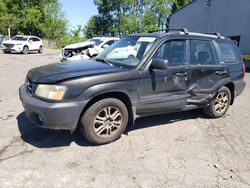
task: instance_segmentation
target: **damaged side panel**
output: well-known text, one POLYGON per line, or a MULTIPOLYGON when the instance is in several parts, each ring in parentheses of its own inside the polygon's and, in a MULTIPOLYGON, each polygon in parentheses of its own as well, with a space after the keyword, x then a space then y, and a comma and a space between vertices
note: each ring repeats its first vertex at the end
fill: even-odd
POLYGON ((230 76, 228 71, 227 70, 226 66, 222 65, 211 66, 206 66, 202 65, 204 66, 190 66, 189 71, 190 71, 189 78, 189 87, 188 92, 189 96, 188 100, 188 104, 207 104, 211 100, 221 87, 229 83, 230 81, 230 76))

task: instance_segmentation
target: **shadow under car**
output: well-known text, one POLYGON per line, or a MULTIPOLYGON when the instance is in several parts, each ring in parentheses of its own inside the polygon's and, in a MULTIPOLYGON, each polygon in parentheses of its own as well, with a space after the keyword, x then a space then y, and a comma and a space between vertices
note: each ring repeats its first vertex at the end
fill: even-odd
MULTIPOLYGON (((65 146, 69 146, 73 142, 80 146, 89 147, 93 145, 86 140, 84 138, 81 134, 79 128, 71 134, 71 132, 66 130, 54 130, 41 128, 35 125, 30 121, 29 121, 26 116, 24 111, 18 115, 17 120, 19 130, 21 135, 21 139, 25 142, 30 144, 35 147, 42 148, 49 148, 65 146)), ((129 132, 139 130, 145 128, 162 125, 162 126, 181 121, 184 121, 188 119, 192 119, 203 118, 205 117, 202 111, 198 109, 196 110, 188 111, 158 115, 140 118, 136 119, 134 126, 129 125, 123 134, 128 134, 129 132)))

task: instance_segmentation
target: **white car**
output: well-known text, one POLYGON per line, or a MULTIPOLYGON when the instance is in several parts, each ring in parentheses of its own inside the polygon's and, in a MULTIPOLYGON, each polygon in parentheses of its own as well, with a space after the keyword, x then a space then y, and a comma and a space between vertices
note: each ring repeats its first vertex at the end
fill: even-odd
POLYGON ((60 54, 60 60, 63 61, 71 61, 78 60, 89 59, 96 56, 106 48, 113 44, 115 42, 119 40, 119 38, 111 37, 96 37, 81 43, 71 44, 63 48, 60 54))
POLYGON ((41 39, 37 37, 33 36, 17 35, 18 36, 14 36, 11 40, 4 41, 1 45, 1 48, 4 53, 18 52, 19 53, 27 54, 31 51, 37 51, 40 53, 44 52, 43 51, 43 44, 41 39))
POLYGON ((2 35, 0 35, 0 46, 1 44, 4 40, 4 36, 2 35))

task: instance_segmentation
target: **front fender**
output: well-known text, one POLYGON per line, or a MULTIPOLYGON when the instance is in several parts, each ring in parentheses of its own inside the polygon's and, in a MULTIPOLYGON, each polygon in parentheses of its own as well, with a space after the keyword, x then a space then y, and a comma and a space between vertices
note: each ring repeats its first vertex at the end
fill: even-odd
POLYGON ((98 96, 105 94, 111 93, 118 92, 126 94, 129 98, 133 106, 134 106, 136 101, 137 101, 138 95, 138 90, 139 80, 128 80, 124 81, 121 81, 105 83, 94 85, 85 90, 79 97, 79 100, 88 102, 92 99, 98 96))

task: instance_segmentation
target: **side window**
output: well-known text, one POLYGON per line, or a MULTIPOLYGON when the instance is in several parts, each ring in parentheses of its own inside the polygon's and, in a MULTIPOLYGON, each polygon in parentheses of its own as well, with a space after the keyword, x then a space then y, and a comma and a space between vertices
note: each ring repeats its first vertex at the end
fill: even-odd
POLYGON ((33 41, 38 42, 41 40, 37 38, 33 38, 33 41))
POLYGON ((216 53, 215 55, 215 50, 212 42, 210 41, 195 40, 191 40, 190 43, 190 64, 193 65, 214 65, 219 64, 219 62, 216 53))
POLYGON ((221 51, 223 58, 226 64, 227 63, 234 63, 238 60, 237 55, 235 49, 233 45, 228 43, 223 43, 219 42, 218 45, 221 51))
POLYGON ((115 41, 115 40, 111 40, 107 42, 103 45, 108 44, 109 46, 112 45, 115 41))
POLYGON ((182 40, 175 40, 171 41, 168 41, 163 44, 157 51, 154 56, 154 58, 158 58, 168 60, 169 62, 169 66, 178 66, 186 64, 186 41, 182 40))

